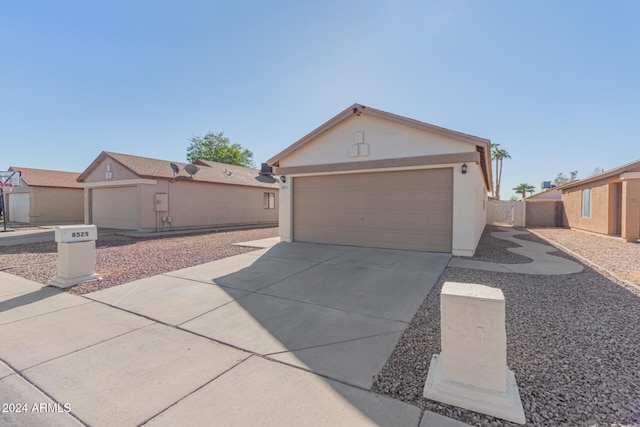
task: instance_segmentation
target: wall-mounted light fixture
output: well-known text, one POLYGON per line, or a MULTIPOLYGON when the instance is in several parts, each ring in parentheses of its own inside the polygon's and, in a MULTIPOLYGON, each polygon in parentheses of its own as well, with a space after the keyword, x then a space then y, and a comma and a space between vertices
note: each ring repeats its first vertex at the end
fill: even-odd
POLYGON ((468 167, 466 163, 461 166, 461 170, 462 174, 466 174, 467 172, 468 167))
POLYGON ((280 177, 280 180, 282 183, 286 183, 286 175, 285 177, 284 175, 280 177))

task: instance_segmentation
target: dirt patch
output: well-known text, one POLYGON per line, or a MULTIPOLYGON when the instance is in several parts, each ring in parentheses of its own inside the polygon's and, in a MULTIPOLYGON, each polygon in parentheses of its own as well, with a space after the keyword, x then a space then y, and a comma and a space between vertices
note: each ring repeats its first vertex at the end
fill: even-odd
POLYGON ((640 285, 640 270, 632 270, 634 271, 618 272, 614 274, 621 279, 626 280, 637 285, 640 285))

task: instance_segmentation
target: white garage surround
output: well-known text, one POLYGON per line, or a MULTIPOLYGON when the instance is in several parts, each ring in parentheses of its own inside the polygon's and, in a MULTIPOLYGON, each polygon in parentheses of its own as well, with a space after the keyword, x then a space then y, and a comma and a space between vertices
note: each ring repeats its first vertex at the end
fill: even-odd
MULTIPOLYGON (((428 247, 434 242, 421 242, 416 246, 415 241, 402 244, 404 249, 452 253, 459 256, 472 256, 474 252, 481 235, 486 214, 486 198, 482 181, 482 172, 480 166, 474 163, 468 164, 466 174, 461 173, 462 163, 433 166, 425 166, 421 168, 396 168, 353 171, 349 174, 339 173, 329 173, 314 175, 287 175, 284 182, 280 184, 280 236, 283 241, 313 241, 317 243, 328 243, 360 246, 401 248, 398 246, 386 246, 347 240, 360 238, 340 235, 339 229, 325 234, 323 238, 310 239, 305 235, 296 237, 296 216, 300 222, 301 213, 295 211, 299 206, 308 211, 309 201, 294 202, 296 183, 301 182, 306 186, 305 179, 332 176, 339 183, 346 177, 362 174, 367 175, 383 174, 379 177, 388 177, 391 172, 401 172, 414 179, 421 174, 445 170, 451 171, 452 186, 451 195, 452 201, 451 206, 450 249, 428 247), (338 239, 330 242, 330 237, 338 239)), ((420 232, 420 228, 414 228, 413 233, 402 232, 411 239, 420 232)), ((346 229, 348 215, 345 214, 345 222, 342 230, 346 229)), ((370 190, 363 189, 361 194, 371 194, 370 190)), ((398 194, 407 193, 401 189, 396 188, 398 194)), ((349 194, 348 190, 339 190, 338 193, 349 194)), ((393 215, 387 217, 389 222, 393 222, 393 215)), ((352 232, 352 236, 360 234, 352 232)), ((394 194, 394 199, 399 196, 394 194)), ((429 192, 425 190, 423 195, 429 192)))

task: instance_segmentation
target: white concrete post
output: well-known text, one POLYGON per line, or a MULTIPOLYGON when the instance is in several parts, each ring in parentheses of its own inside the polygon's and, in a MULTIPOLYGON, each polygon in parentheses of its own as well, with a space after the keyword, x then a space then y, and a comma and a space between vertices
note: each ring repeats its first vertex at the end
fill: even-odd
POLYGON ((526 422, 514 374, 507 367, 506 356, 505 300, 501 290, 477 284, 446 282, 441 290, 441 354, 433 356, 423 394, 427 398, 522 424, 526 422))
POLYGON ((55 238, 58 248, 58 268, 57 275, 48 282, 49 285, 61 288, 67 288, 88 281, 101 279, 95 272, 95 267, 96 251, 95 242, 97 238, 97 227, 94 225, 71 225, 69 226, 60 226, 55 228, 55 238))

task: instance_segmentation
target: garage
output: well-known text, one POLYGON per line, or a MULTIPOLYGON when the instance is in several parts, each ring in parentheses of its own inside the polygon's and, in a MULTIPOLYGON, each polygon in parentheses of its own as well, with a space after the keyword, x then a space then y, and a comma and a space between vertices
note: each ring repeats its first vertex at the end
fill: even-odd
POLYGON ((371 247, 450 253, 452 249, 453 195, 453 168, 439 168, 417 170, 296 177, 293 186, 293 241, 371 247))
POLYGON ((282 242, 305 242, 446 253, 458 256, 473 256, 485 226, 487 199, 492 188, 490 140, 444 128, 358 104, 353 104, 268 160, 267 165, 275 168, 280 184, 279 234, 282 242))
POLYGON ((9 193, 4 196, 9 198, 8 208, 9 206, 9 213, 8 218, 12 221, 24 223, 30 223, 30 193, 9 193))
POLYGON ((119 187, 97 188, 92 189, 91 202, 91 212, 90 214, 94 224, 98 224, 103 227, 122 229, 138 229, 138 194, 137 187, 131 186, 129 187, 119 187))

